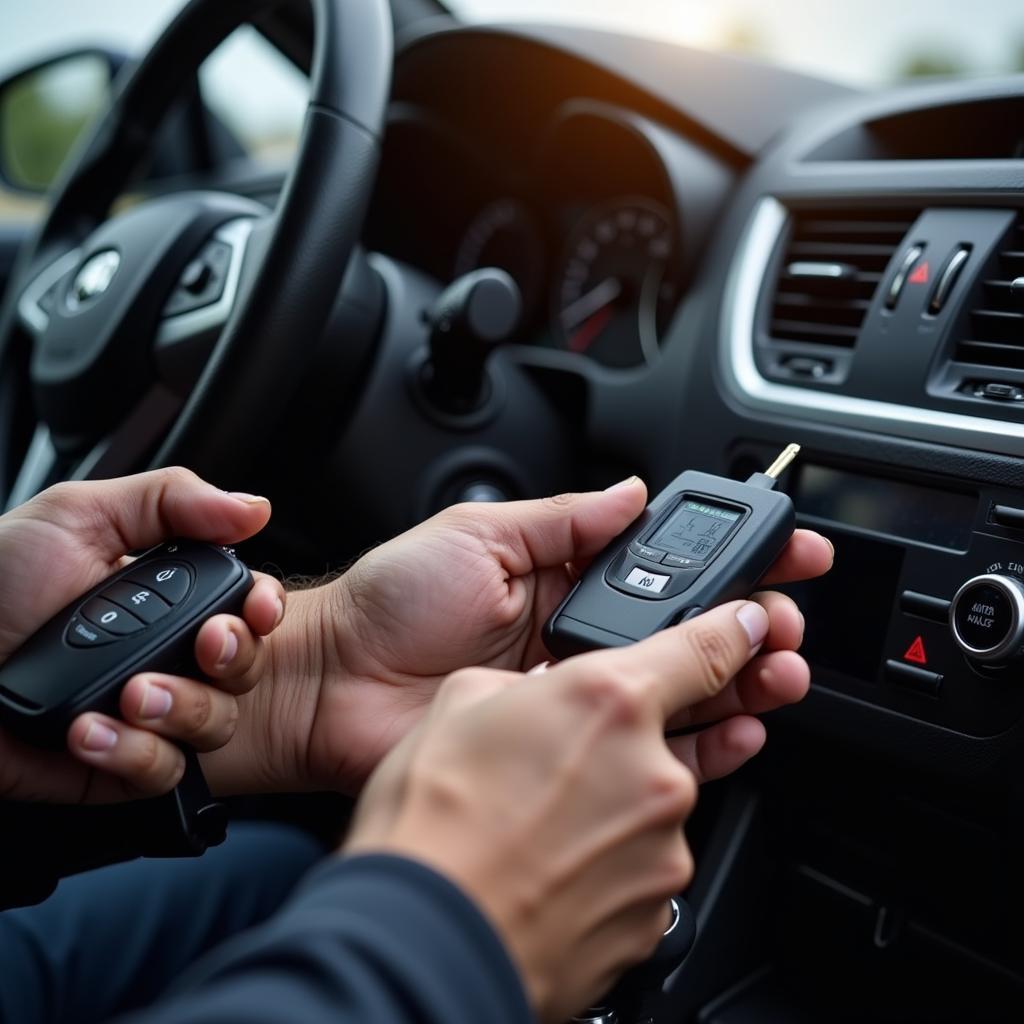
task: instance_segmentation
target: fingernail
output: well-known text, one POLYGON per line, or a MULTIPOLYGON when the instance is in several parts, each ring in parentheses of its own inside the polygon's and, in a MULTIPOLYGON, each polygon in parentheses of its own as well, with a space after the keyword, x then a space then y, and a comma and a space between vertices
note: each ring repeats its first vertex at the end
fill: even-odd
POLYGON ((547 660, 536 665, 527 672, 527 676, 533 676, 545 673, 548 669, 550 662, 547 660))
POLYGON ((247 504, 257 504, 268 503, 268 499, 264 497, 250 494, 243 492, 226 492, 230 497, 247 504))
POLYGON ((274 628, 276 628, 282 622, 284 615, 284 604, 281 598, 277 597, 275 600, 276 614, 274 628))
POLYGON ((86 750, 94 752, 101 752, 111 750, 117 741, 118 735, 116 731, 103 724, 96 722, 91 722, 82 740, 82 747, 86 750))
POLYGON ((171 693, 166 689, 147 681, 140 707, 140 717, 144 719, 155 719, 164 717, 171 709, 173 701, 171 693))
POLYGON ((821 535, 825 541, 828 545, 830 550, 833 563, 835 558, 835 548, 833 543, 827 536, 821 535))
POLYGON ((612 491, 634 486, 639 482, 639 476, 633 475, 625 479, 604 489, 607 491, 612 491))
POLYGON ((747 602, 740 607, 735 615, 748 636, 749 643, 752 650, 758 647, 764 640, 767 634, 769 626, 768 614, 762 606, 754 602, 747 602))
POLYGON ((238 639, 233 631, 229 630, 226 637, 216 665, 219 670, 227 667, 236 655, 238 650, 238 639))

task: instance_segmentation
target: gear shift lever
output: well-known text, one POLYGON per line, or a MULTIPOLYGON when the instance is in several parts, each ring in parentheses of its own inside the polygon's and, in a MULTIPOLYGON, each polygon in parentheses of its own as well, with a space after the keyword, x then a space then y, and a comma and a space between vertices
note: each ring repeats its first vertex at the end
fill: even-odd
POLYGON ((600 1005, 589 1008, 572 1020, 571 1024, 647 1024, 654 1021, 653 1004, 667 978, 683 961, 691 949, 696 936, 696 920, 687 903, 680 896, 670 900, 673 919, 650 959, 626 972, 610 992, 600 1001, 600 1005))
POLYGON ((432 402, 447 412, 456 414, 473 412, 485 402, 488 396, 485 363, 493 349, 512 334, 519 322, 523 310, 519 288, 509 274, 497 268, 483 268, 462 276, 442 292, 427 318, 431 326, 429 361, 424 365, 421 378, 424 390, 432 402))

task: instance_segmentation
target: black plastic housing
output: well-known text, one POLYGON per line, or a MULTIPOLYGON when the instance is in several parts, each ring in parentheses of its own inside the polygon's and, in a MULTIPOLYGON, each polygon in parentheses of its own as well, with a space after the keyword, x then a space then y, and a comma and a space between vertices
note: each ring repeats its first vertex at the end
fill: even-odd
MULTIPOLYGON (((661 492, 635 522, 606 547, 544 626, 544 642, 554 656, 562 658, 589 650, 630 644, 681 621, 685 616, 750 594, 780 553, 796 528, 792 500, 784 493, 699 472, 686 471, 661 492), (741 513, 722 544, 710 553, 705 563, 696 567, 668 566, 644 557, 645 541, 670 518, 681 502, 693 499, 741 513), (662 594, 629 593, 621 578, 633 568, 671 577, 662 594)), ((771 478, 759 477, 767 486, 771 478)))
POLYGON ((253 581, 249 570, 229 550, 183 539, 158 546, 76 599, 41 628, 0 668, 0 723, 18 738, 37 746, 63 750, 67 730, 74 718, 88 710, 119 716, 118 703, 122 686, 140 670, 199 675, 194 659, 194 642, 201 625, 212 615, 220 613, 239 614, 253 581), (186 568, 190 574, 187 590, 160 618, 134 633, 91 647, 73 646, 69 641, 71 622, 80 620, 79 610, 117 582, 141 575, 157 562, 186 568))

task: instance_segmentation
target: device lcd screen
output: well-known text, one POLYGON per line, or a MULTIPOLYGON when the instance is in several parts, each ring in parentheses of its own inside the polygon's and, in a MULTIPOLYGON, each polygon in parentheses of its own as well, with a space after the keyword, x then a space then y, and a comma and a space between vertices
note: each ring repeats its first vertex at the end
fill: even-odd
POLYGON ((704 561, 711 557, 723 543, 734 525, 741 517, 742 512, 689 499, 685 499, 645 544, 678 556, 704 561))

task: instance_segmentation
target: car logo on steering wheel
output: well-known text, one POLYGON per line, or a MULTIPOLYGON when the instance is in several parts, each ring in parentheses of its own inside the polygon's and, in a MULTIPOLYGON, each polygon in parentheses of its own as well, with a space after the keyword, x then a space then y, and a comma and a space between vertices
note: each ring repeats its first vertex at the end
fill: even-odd
POLYGON ((68 304, 72 311, 99 297, 108 289, 121 261, 120 253, 110 248, 94 255, 81 267, 73 283, 68 296, 68 304))

